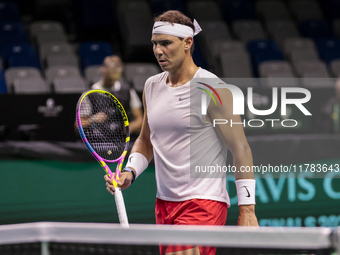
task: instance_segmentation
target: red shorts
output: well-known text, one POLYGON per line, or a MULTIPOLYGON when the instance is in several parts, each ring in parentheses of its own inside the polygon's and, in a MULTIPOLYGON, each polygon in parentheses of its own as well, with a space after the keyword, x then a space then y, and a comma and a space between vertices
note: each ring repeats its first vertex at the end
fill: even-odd
MULTIPOLYGON (((186 225, 225 225, 227 216, 227 203, 212 200, 198 199, 193 199, 181 202, 165 201, 157 198, 155 208, 156 223, 159 224, 186 225)), ((160 245, 160 252, 162 255, 167 253, 185 250, 193 248, 195 246, 173 245, 160 245)), ((214 255, 217 249, 213 247, 199 247, 201 255, 214 255)))

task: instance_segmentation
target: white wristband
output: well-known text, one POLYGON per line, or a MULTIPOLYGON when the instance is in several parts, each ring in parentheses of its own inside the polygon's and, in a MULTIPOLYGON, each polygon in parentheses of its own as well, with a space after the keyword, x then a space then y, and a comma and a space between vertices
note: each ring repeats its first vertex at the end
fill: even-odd
POLYGON ((145 156, 143 154, 136 152, 135 152, 131 154, 130 155, 127 162, 126 167, 132 168, 135 170, 136 174, 136 178, 147 168, 149 163, 145 156))
POLYGON ((240 179, 235 181, 238 199, 238 205, 248 205, 255 204, 255 180, 253 179, 240 179))

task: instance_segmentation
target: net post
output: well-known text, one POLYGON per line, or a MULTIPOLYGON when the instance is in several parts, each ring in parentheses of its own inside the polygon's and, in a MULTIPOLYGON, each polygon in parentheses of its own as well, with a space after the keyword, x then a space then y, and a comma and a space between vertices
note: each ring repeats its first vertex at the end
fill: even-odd
POLYGON ((49 242, 41 242, 41 255, 50 255, 49 244, 49 242))

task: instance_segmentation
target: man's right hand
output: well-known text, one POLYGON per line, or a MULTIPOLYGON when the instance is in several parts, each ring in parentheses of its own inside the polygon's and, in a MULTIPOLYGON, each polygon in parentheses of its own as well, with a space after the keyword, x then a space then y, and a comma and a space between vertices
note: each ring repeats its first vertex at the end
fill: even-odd
MULTIPOLYGON (((118 181, 118 186, 123 190, 131 185, 131 182, 133 177, 131 173, 129 172, 123 172, 122 174, 121 172, 121 177, 118 181)), ((105 178, 107 188, 106 188, 113 196, 115 192, 115 188, 113 184, 111 179, 110 179, 108 175, 104 175, 104 180, 105 178)))

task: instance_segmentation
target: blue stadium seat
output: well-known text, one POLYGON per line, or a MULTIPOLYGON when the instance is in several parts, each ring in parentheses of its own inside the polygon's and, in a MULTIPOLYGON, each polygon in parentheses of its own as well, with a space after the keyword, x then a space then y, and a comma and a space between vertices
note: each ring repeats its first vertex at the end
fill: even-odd
POLYGON ((0 34, 0 47, 1 47, 6 44, 10 44, 25 43, 30 43, 30 42, 29 38, 25 35, 21 34, 22 35, 13 35, 1 36, 0 34))
POLYGON ((328 52, 326 53, 324 58, 325 58, 326 65, 327 64, 331 64, 331 62, 333 62, 335 60, 339 60, 340 58, 340 50, 336 50, 332 52, 328 52))
POLYGON ((7 93, 7 88, 4 75, 2 71, 0 69, 0 94, 4 94, 7 93))
POLYGON ((8 67, 36 67, 36 68, 40 69, 40 62, 38 57, 36 56, 38 55, 15 54, 13 55, 11 55, 8 59, 8 67))
POLYGON ((97 65, 102 65, 104 58, 109 55, 101 54, 98 54, 94 55, 90 55, 82 59, 82 65, 83 71, 86 67, 90 66, 97 65))
POLYGON ((21 22, 1 22, 0 25, 0 44, 1 46, 5 44, 16 43, 29 43, 29 38, 27 34, 26 30, 24 26, 21 22))
POLYGON ((256 40, 252 41, 249 41, 247 45, 247 49, 251 56, 254 76, 258 77, 258 69, 260 64, 266 61, 279 60, 284 60, 284 57, 278 45, 275 41, 271 40, 256 40))
POLYGON ((227 22, 232 22, 236 20, 245 19, 256 19, 256 15, 254 3, 252 1, 242 0, 221 0, 220 3, 222 11, 224 17, 227 22))
POLYGON ((155 0, 151 2, 151 4, 152 10, 155 15, 157 15, 161 14, 166 11, 171 10, 177 10, 183 13, 186 13, 185 8, 185 7, 182 1, 178 0, 155 0))
POLYGON ((21 17, 18 5, 17 4, 17 3, 9 1, 1 1, 0 4, 0 22, 17 21, 21 21, 21 17))
POLYGON ((90 42, 84 42, 79 44, 78 51, 80 58, 84 58, 90 55, 94 55, 98 54, 103 55, 112 55, 113 53, 113 51, 110 43, 106 42, 94 41, 90 42))
POLYGON ((262 40, 257 40, 249 41, 247 44, 247 49, 251 55, 257 52, 264 51, 269 52, 267 51, 274 52, 281 52, 281 51, 277 43, 273 40, 260 39, 262 40))
POLYGON ((105 57, 113 54, 113 52, 112 48, 110 44, 106 42, 86 42, 79 44, 78 51, 81 63, 81 68, 84 70, 87 66, 94 65, 101 65, 103 60, 105 57))
POLYGON ((3 59, 3 65, 6 69, 8 66, 8 58, 13 55, 24 55, 35 56, 36 54, 34 48, 31 44, 27 43, 21 43, 17 44, 6 44, 1 47, 1 55, 3 59))
POLYGON ((0 34, 3 35, 7 35, 16 34, 14 35, 26 34, 26 30, 22 22, 0 22, 0 34))
POLYGON ((320 57, 328 64, 332 61, 336 59, 339 59, 340 55, 340 40, 338 39, 330 39, 326 40, 321 40, 317 42, 317 47, 320 57))
POLYGON ((301 34, 302 36, 309 37, 315 40, 327 39, 333 37, 333 34, 331 29, 327 22, 323 20, 307 20, 300 23, 300 28, 301 34))
POLYGON ((257 68, 259 65, 260 64, 267 61, 278 60, 284 60, 283 54, 279 52, 274 52, 265 51, 261 52, 257 52, 253 55, 254 61, 254 62, 256 65, 257 68))

